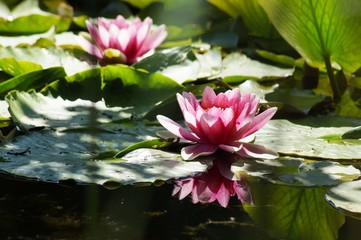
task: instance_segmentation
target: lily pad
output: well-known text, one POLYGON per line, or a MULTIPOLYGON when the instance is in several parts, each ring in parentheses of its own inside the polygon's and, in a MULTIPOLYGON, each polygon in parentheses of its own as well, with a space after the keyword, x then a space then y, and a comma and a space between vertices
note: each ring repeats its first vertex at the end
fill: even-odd
POLYGON ((198 162, 188 162, 182 161, 180 155, 166 152, 154 149, 140 149, 126 154, 121 160, 111 161, 99 161, 96 156, 102 152, 116 149, 123 143, 122 134, 113 134, 102 133, 93 135, 86 133, 66 133, 49 130, 34 132, 28 135, 17 137, 16 141, 8 142, 4 145, 0 147, 0 170, 8 173, 28 178, 32 178, 44 181, 55 182, 72 179, 79 183, 88 183, 103 184, 110 180, 118 182, 122 184, 145 183, 151 183, 157 180, 168 180, 188 176, 205 170, 206 166, 198 162))
POLYGON ((70 101, 34 93, 14 92, 7 97, 11 115, 14 121, 26 134, 17 137, 12 141, 5 142, 0 148, 0 169, 8 173, 29 178, 34 178, 44 181, 56 182, 63 180, 72 179, 80 183, 91 183, 102 184, 110 180, 125 184, 130 184, 138 182, 145 182, 150 183, 155 181, 188 176, 198 171, 202 171, 207 167, 197 162, 183 162, 179 154, 170 153, 154 149, 140 149, 127 153, 120 159, 113 158, 117 152, 139 142, 152 139, 156 136, 155 132, 161 129, 156 126, 148 126, 141 122, 130 120, 131 115, 126 109, 118 107, 108 108, 103 101, 95 103, 83 100, 70 101))
MULTIPOLYGON (((308 126, 306 125, 297 124, 287 120, 272 120, 256 133, 256 143, 263 145, 285 155, 309 158, 334 159, 353 159, 357 160, 361 159, 361 140, 355 140, 351 143, 346 141, 342 143, 333 143, 321 138, 328 135, 341 135, 345 132, 352 129, 352 126, 347 126, 347 121, 340 119, 346 127, 328 127, 325 118, 313 118, 307 122, 308 126), (313 121, 313 125, 324 125, 322 126, 312 127, 310 126, 313 121)), ((331 117, 328 122, 337 122, 337 117, 331 117)), ((359 122, 358 118, 353 125, 356 127, 359 122)))
POLYGON ((38 90, 42 88, 47 84, 65 77, 65 73, 63 67, 54 67, 46 69, 34 71, 20 75, 16 77, 12 78, 0 83, 0 96, 3 95, 12 90, 18 90, 27 91, 31 89, 38 90))
POLYGON ((326 199, 331 205, 339 210, 357 218, 361 219, 361 179, 356 181, 343 183, 330 189, 326 195, 326 199))
POLYGON ((11 36, 0 36, 0 46, 5 47, 15 47, 21 45, 32 45, 36 43, 38 41, 43 38, 54 40, 55 34, 55 29, 56 28, 52 27, 47 32, 38 34, 34 34, 26 36, 15 36, 17 37, 11 36))
POLYGON ((338 184, 341 182, 352 181, 360 176, 360 170, 359 170, 352 166, 345 166, 336 162, 328 161, 314 161, 298 158, 282 158, 275 160, 243 160, 239 161, 232 167, 232 171, 239 174, 245 173, 247 175, 261 178, 273 183, 294 186, 333 186, 338 184))
POLYGON ((180 83, 182 83, 188 80, 196 80, 201 78, 212 79, 221 78, 228 82, 240 82, 249 79, 256 79, 258 80, 287 77, 292 75, 294 70, 293 68, 289 68, 285 69, 265 64, 249 58, 245 55, 238 52, 234 52, 229 54, 223 58, 221 50, 218 48, 212 48, 206 44, 201 44, 199 45, 193 44, 194 49, 190 52, 191 49, 183 47, 172 50, 165 50, 146 59, 137 66, 144 66, 147 69, 158 69, 159 72, 175 80, 180 83), (163 61, 156 61, 160 56, 170 54, 175 61, 171 61, 165 65, 163 61), (178 73, 182 71, 182 75, 178 73), (176 51, 179 51, 178 55, 176 51))
POLYGON ((26 0, 18 4, 11 12, 5 4, 0 4, 0 14, 1 12, 0 21, 0 32, 8 34, 30 34, 43 33, 47 31, 51 28, 55 26, 58 32, 66 31, 70 26, 72 18, 68 17, 56 15, 48 12, 42 11, 39 7, 38 0, 26 0))
POLYGON ((68 52, 62 49, 58 48, 51 48, 49 49, 33 47, 19 48, 6 47, 4 48, 0 48, 0 55, 3 58, 13 58, 17 60, 23 60, 39 64, 44 68, 56 67, 63 66, 68 76, 94 67, 85 62, 80 60, 73 56, 68 52))

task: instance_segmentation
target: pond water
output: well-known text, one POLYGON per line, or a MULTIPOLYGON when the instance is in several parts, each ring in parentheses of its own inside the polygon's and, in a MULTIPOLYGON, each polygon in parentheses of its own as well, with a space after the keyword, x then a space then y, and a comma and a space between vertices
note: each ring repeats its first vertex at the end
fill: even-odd
MULTIPOLYGON (((255 205, 247 207, 254 209, 261 208, 258 214, 269 223, 256 220, 254 211, 244 211, 242 205, 235 197, 231 198, 227 208, 221 207, 218 203, 206 204, 193 204, 189 196, 181 201, 172 196, 173 184, 166 184, 159 186, 125 186, 112 190, 107 189, 101 186, 89 185, 78 185, 71 182, 65 182, 58 184, 31 181, 5 176, 1 176, 0 181, 0 239, 280 239, 269 229, 273 220, 282 222, 281 218, 287 218, 282 211, 277 215, 272 215, 272 209, 287 209, 292 203, 284 204, 283 198, 288 196, 280 196, 279 207, 267 202, 272 200, 269 193, 274 191, 278 195, 283 191, 298 196, 296 210, 301 213, 293 215, 293 221, 308 224, 313 221, 317 227, 320 222, 318 218, 334 216, 338 218, 338 212, 331 207, 321 197, 321 201, 311 198, 318 194, 318 188, 293 188, 250 180, 250 186, 254 191, 255 205), (318 214, 314 219, 301 218, 297 219, 307 209, 318 214), (325 215, 323 207, 330 211, 325 215), (301 200, 308 196, 304 204, 301 200), (315 201, 319 203, 314 205, 315 201)), ((361 234, 361 221, 346 216, 345 223, 338 229, 331 230, 339 233, 339 239, 358 239, 361 234)), ((327 237, 327 227, 322 226, 318 229, 310 225, 304 229, 320 232, 327 237)), ((329 218, 326 222, 333 226, 333 219, 329 218)), ((310 232, 308 236, 315 236, 319 233, 310 232)))

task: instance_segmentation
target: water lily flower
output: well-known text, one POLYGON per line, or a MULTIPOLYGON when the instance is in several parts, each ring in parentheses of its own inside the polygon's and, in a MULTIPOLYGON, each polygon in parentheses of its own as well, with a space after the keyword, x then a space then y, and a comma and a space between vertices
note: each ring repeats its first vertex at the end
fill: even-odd
POLYGON ((138 61, 143 56, 153 50, 161 44, 167 36, 167 32, 164 25, 154 26, 151 18, 149 17, 145 18, 144 21, 138 18, 128 20, 119 15, 114 19, 98 18, 95 24, 88 20, 86 22, 87 28, 90 34, 91 39, 80 38, 80 44, 84 50, 91 54, 96 56, 99 60, 107 62, 115 62, 119 63, 132 64, 138 61))
POLYGON ((187 195, 191 194, 193 203, 210 203, 216 201, 223 207, 227 207, 230 199, 230 197, 237 195, 237 198, 243 203, 247 202, 248 203, 253 204, 252 194, 247 181, 243 176, 238 180, 233 180, 234 174, 230 171, 231 163, 225 159, 219 159, 212 161, 213 165, 204 172, 197 176, 176 181, 172 194, 174 197, 177 193, 180 200, 184 199, 187 195))
POLYGON ((203 96, 201 102, 198 102, 195 96, 191 93, 184 92, 182 94, 177 94, 177 100, 184 117, 186 124, 191 131, 188 130, 169 118, 158 114, 157 118, 161 125, 169 131, 174 137, 193 144, 182 148, 181 155, 185 160, 190 160, 200 156, 209 155, 215 152, 219 149, 246 157, 263 158, 274 158, 279 157, 277 153, 260 145, 252 143, 254 139, 253 134, 265 125, 272 117, 278 108, 273 107, 268 109, 261 113, 257 114, 260 99, 253 94, 246 94, 241 96, 238 88, 216 95, 212 88, 207 86, 204 90, 203 96))

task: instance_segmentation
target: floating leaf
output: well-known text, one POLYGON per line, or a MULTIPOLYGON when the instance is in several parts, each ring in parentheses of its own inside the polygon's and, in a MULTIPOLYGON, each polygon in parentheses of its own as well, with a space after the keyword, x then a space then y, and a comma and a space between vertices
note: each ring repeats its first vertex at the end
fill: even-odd
POLYGON ((173 154, 154 149, 140 149, 129 153, 123 156, 122 160, 113 161, 97 161, 97 154, 115 148, 123 142, 122 135, 101 133, 94 135, 87 133, 65 133, 49 130, 38 132, 32 132, 31 134, 17 137, 15 142, 8 142, 4 145, 0 147, 0 156, 2 160, 0 163, 0 170, 19 176, 38 179, 42 181, 48 181, 55 182, 72 179, 79 183, 91 183, 102 184, 110 180, 117 181, 122 184, 131 184, 139 182, 146 183, 151 183, 159 179, 166 180, 189 176, 197 172, 205 171, 206 166, 198 162, 186 162, 182 160, 179 154, 173 154))
POLYGON ((71 23, 71 18, 57 15, 42 11, 39 7, 38 0, 26 0, 18 4, 11 12, 8 8, 6 11, 6 7, 3 3, 1 6, 2 11, 0 13, 2 14, 0 17, 0 32, 11 34, 31 34, 42 33, 47 31, 54 26, 58 32, 66 31, 69 27, 71 23))
POLYGON ((343 183, 330 189, 326 195, 326 199, 332 206, 345 213, 354 217, 361 219, 361 179, 356 181, 343 183))
POLYGON ((52 40, 54 40, 55 33, 55 29, 56 28, 52 27, 47 32, 39 34, 35 34, 27 36, 18 36, 14 37, 10 36, 0 36, 0 46, 7 47, 15 47, 21 45, 32 45, 34 44, 41 39, 44 38, 52 40))
POLYGON ((361 40, 361 31, 360 27, 361 19, 361 15, 358 10, 361 6, 361 2, 357 0, 343 1, 336 1, 322 0, 314 1, 260 0, 259 2, 266 12, 273 24, 280 33, 312 66, 319 67, 324 65, 325 58, 330 57, 333 63, 342 67, 342 69, 348 72, 353 72, 361 66, 361 40))
POLYGON ((338 232, 340 227, 344 224, 345 218, 344 216, 328 206, 323 197, 326 191, 324 188, 293 188, 285 186, 258 183, 254 183, 249 186, 252 190, 254 202, 254 206, 244 205, 244 208, 251 218, 269 233, 270 237, 277 239, 297 239, 301 240, 312 239, 328 240, 333 239, 338 239, 338 232))
POLYGON ((273 183, 294 186, 333 186, 346 181, 352 181, 360 176, 360 170, 359 170, 352 166, 345 166, 336 162, 328 161, 313 161, 305 159, 289 158, 282 158, 275 160, 242 160, 238 162, 232 167, 232 171, 236 173, 245 173, 250 176, 259 177, 273 183))
POLYGON ((46 68, 63 66, 68 76, 69 75, 74 74, 93 67, 86 62, 81 61, 73 56, 69 53, 62 49, 58 48, 51 48, 49 49, 33 47, 21 48, 15 48, 7 47, 5 48, 0 48, 0 56, 3 58, 13 58, 17 60, 23 60, 39 64, 45 69, 46 68))
POLYGON ((361 139, 361 126, 354 128, 350 130, 349 130, 341 135, 341 139, 361 139))
POLYGON ((149 73, 142 71, 140 71, 125 65, 109 65, 109 66, 101 68, 102 88, 105 100, 110 102, 110 103, 122 106, 133 106, 135 107, 134 111, 141 112, 147 111, 151 105, 152 107, 157 103, 169 97, 182 89, 183 87, 171 79, 158 73, 149 73))
POLYGON ((13 58, 0 58, 0 69, 6 73, 10 75, 15 77, 29 72, 40 70, 42 69, 41 65, 32 62, 20 60, 17 60, 13 58))
POLYGON ((34 71, 15 77, 0 83, 0 95, 3 95, 7 93, 12 90, 18 90, 27 91, 31 89, 35 89, 36 90, 40 89, 49 83, 60 79, 65 77, 65 73, 63 67, 55 67, 42 70, 34 71))
POLYGON ((222 51, 218 48, 210 48, 210 46, 206 44, 202 44, 198 46, 195 44, 192 52, 190 48, 185 47, 172 49, 173 50, 165 50, 146 59, 140 62, 138 66, 153 71, 157 69, 159 72, 175 80, 180 83, 182 83, 188 80, 195 80, 201 78, 214 79, 221 78, 228 82, 238 82, 249 79, 264 79, 277 78, 291 76, 293 73, 293 69, 284 69, 262 63, 255 60, 252 60, 245 55, 237 52, 230 53, 226 57, 222 59, 222 51), (165 61, 168 59, 172 61, 169 62, 165 61), (182 75, 178 73, 182 71, 182 75), (164 60, 157 60, 161 58, 164 60))
POLYGON ((287 120, 272 120, 256 133, 256 143, 275 150, 282 154, 293 156, 299 156, 309 158, 340 159, 361 159, 360 150, 361 152, 361 140, 356 140, 352 143, 345 142, 343 143, 333 143, 326 140, 322 139, 323 136, 339 134, 340 135, 353 128, 349 126, 357 126, 359 122, 359 119, 354 119, 354 123, 349 122, 345 119, 333 117, 330 117, 328 121, 327 118, 310 118, 305 122, 300 124, 293 123, 287 120), (346 127, 326 127, 330 124, 335 124, 338 122, 346 127), (302 124, 308 124, 308 126, 302 124))
POLYGON ((122 184, 130 184, 138 182, 145 182, 150 183, 160 179, 166 180, 188 176, 196 172, 205 170, 206 166, 198 162, 183 162, 179 154, 169 153, 154 149, 140 149, 127 153, 120 159, 114 159, 115 153, 136 143, 152 139, 156 136, 155 132, 161 129, 157 126, 148 126, 141 122, 132 121, 127 110, 119 107, 108 108, 103 101, 95 103, 83 100, 69 101, 37 93, 13 92, 7 96, 8 103, 12 118, 19 128, 25 131, 26 135, 18 136, 12 141, 5 142, 0 148, 0 169, 11 174, 48 181, 55 182, 62 180, 72 179, 81 183, 91 183, 102 184, 110 180, 117 181, 122 184))
POLYGON ((320 95, 318 95, 314 94, 311 90, 301 90, 293 88, 294 89, 276 89, 272 92, 266 95, 266 99, 267 101, 276 102, 281 102, 290 106, 291 106, 296 109, 300 112, 306 115, 307 115, 312 108, 313 107, 322 102, 325 98, 320 95))

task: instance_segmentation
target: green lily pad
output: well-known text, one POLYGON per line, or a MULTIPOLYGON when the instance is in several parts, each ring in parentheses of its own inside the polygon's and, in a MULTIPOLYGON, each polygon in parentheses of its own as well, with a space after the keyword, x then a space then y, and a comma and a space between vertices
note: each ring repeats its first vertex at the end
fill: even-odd
POLYGON ((359 120, 355 119, 354 124, 350 126, 351 122, 335 117, 329 117, 329 119, 321 118, 308 118, 309 120, 304 125, 293 123, 287 120, 272 120, 256 133, 256 143, 263 145, 285 155, 309 158, 336 159, 361 159, 361 140, 355 140, 351 143, 333 143, 321 138, 325 136, 339 134, 340 136, 345 132, 352 129, 352 126, 358 126, 359 120), (345 127, 326 127, 330 124, 338 122, 336 121, 343 123, 345 127))
POLYGON ((285 185, 306 187, 317 186, 333 186, 338 184, 341 182, 352 181, 360 176, 360 170, 359 170, 352 166, 345 166, 336 162, 328 161, 315 161, 299 158, 282 158, 274 160, 243 160, 238 162, 232 167, 232 171, 239 174, 245 173, 247 175, 261 178, 273 183, 285 185))
POLYGON ((266 96, 266 100, 272 102, 280 102, 295 109, 301 113, 307 115, 312 108, 313 107, 320 103, 324 100, 324 96, 314 94, 311 90, 301 90, 294 88, 292 89, 276 89, 272 92, 267 94, 266 96))
POLYGON ((65 98, 74 100, 78 98, 95 101, 100 101, 103 97, 108 105, 115 106, 131 107, 133 112, 140 114, 144 113, 165 99, 180 91, 183 87, 170 78, 158 73, 149 73, 143 70, 136 69, 126 65, 110 65, 100 68, 95 68, 81 72, 71 76, 67 76, 64 81, 59 82, 57 88, 52 91, 55 94, 59 94, 65 98))
POLYGON ((359 219, 361 219, 361 179, 356 181, 343 183, 337 186, 333 187, 327 192, 326 196, 326 200, 334 207, 343 212, 359 219))
POLYGON ((293 75, 293 68, 285 69, 265 64, 249 58, 245 55, 237 52, 230 53, 224 59, 222 56, 222 51, 218 48, 212 48, 207 44, 201 44, 199 45, 193 44, 194 49, 186 48, 186 47, 169 50, 165 50, 146 59, 138 65, 135 66, 153 70, 157 69, 161 73, 175 80, 180 83, 182 83, 188 80, 207 79, 214 79, 221 78, 230 83, 243 81, 249 79, 255 79, 260 80, 274 78, 281 78, 293 75), (169 55, 172 61, 167 62, 158 60, 156 59, 169 55), (178 73, 182 71, 182 75, 178 73))
POLYGON ((12 90, 18 90, 27 91, 32 89, 37 90, 41 89, 46 85, 54 81, 65 77, 65 73, 63 67, 53 67, 47 69, 34 71, 23 74, 0 83, 0 96, 4 95, 12 90))
POLYGON ((17 60, 13 58, 0 58, 0 67, 2 71, 10 75, 15 77, 24 74, 34 71, 40 70, 42 69, 41 65, 32 62, 20 60, 17 60))
POLYGON ((0 148, 0 169, 8 173, 29 178, 34 178, 44 181, 56 182, 63 180, 72 179, 80 183, 89 183, 104 184, 110 180, 125 184, 141 182, 151 183, 157 180, 166 180, 188 176, 194 173, 205 170, 206 166, 198 162, 183 162, 179 154, 165 152, 155 149, 138 149, 134 151, 124 153, 121 159, 114 157, 117 152, 139 142, 146 142, 156 137, 156 131, 160 130, 160 126, 150 126, 138 121, 131 120, 131 114, 126 109, 118 107, 107 107, 103 100, 95 103, 84 100, 69 101, 59 98, 55 98, 37 93, 13 92, 7 96, 11 116, 18 127, 27 134, 19 136, 12 141, 5 142, 0 148))
POLYGON ((65 31, 69 28, 72 20, 70 17, 61 16, 53 14, 43 11, 39 8, 38 0, 26 0, 23 1, 10 11, 8 7, 4 4, 0 4, 0 32, 8 34, 30 34, 43 33, 47 31, 51 28, 55 26, 56 31, 60 32, 65 31))
POLYGON ((0 36, 0 46, 5 47, 15 47, 21 45, 32 45, 34 44, 41 39, 44 38, 51 40, 54 40, 55 34, 55 29, 56 28, 52 27, 47 32, 38 34, 34 34, 26 36, 15 36, 17 37, 9 36, 0 36))
POLYGON ((6 47, 4 48, 0 48, 0 55, 3 58, 13 58, 17 60, 23 60, 39 64, 44 68, 56 67, 63 66, 68 76, 69 75, 74 74, 94 67, 85 62, 86 61, 81 61, 72 55, 68 52, 62 49, 58 48, 51 48, 49 49, 34 47, 18 48, 6 47))

